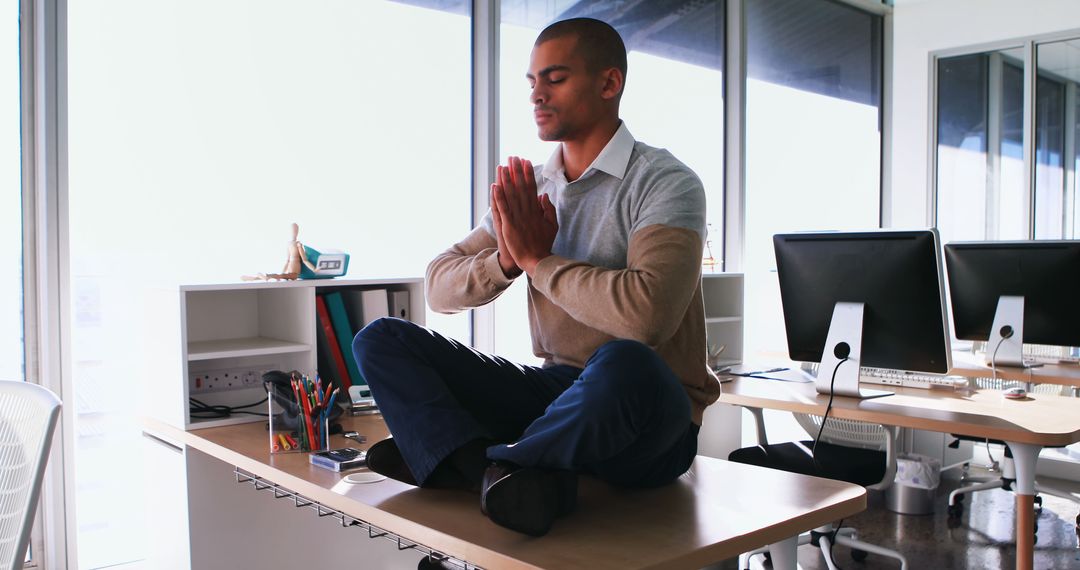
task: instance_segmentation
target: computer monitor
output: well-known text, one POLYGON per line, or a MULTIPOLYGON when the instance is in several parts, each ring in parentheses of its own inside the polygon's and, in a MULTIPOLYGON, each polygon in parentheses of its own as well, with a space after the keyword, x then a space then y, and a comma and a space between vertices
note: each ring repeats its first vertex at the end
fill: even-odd
POLYGON ((912 231, 887 230, 844 233, 839 232, 776 234, 774 244, 789 354, 794 361, 820 362, 817 380, 818 392, 867 398, 890 393, 859 388, 859 368, 865 366, 943 374, 949 372, 951 360, 939 241, 935 229, 912 231))
POLYGON ((956 338, 963 340, 987 341, 987 360, 995 364, 1023 366, 1023 343, 1068 346, 1080 346, 1080 241, 1057 241, 950 242, 944 248, 956 338))

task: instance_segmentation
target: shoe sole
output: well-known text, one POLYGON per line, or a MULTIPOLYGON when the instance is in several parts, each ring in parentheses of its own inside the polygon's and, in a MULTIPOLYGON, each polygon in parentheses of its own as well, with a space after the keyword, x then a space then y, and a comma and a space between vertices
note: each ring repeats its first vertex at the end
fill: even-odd
POLYGON ((549 531, 560 509, 560 495, 557 481, 552 481, 552 475, 535 469, 526 468, 509 474, 491 484, 482 497, 482 511, 495 523, 506 528, 531 536, 543 536, 549 531))

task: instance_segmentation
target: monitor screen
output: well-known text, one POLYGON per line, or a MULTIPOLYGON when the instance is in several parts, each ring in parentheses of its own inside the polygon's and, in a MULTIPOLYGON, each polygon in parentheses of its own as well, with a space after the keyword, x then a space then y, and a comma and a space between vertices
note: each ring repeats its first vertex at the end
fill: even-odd
POLYGON ((882 230, 852 233, 807 233, 774 235, 774 243, 781 296, 790 358, 797 361, 820 362, 829 330, 835 305, 839 302, 864 303, 861 365, 942 374, 948 372, 950 359, 941 265, 937 235, 933 230, 907 231, 882 230))
POLYGON ((952 242, 944 247, 955 332, 957 339, 985 341, 989 339, 999 299, 1002 295, 1024 297, 1023 328, 1023 343, 1069 346, 1080 346, 1080 241, 1068 241, 952 242))

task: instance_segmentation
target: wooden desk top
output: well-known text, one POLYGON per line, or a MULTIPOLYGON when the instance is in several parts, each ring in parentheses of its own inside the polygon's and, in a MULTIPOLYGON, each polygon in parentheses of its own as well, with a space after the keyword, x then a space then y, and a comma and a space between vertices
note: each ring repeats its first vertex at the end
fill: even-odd
MULTIPOLYGON (((1080 364, 1067 363, 1047 364, 1034 368, 1025 369, 1016 367, 997 366, 997 377, 1003 379, 1039 383, 1058 384, 1070 386, 1080 386, 1080 364)), ((950 374, 973 377, 991 377, 993 373, 992 368, 984 362, 983 357, 966 351, 954 351, 952 355, 953 365, 950 374)))
MULTIPOLYGON (((863 487, 699 456, 689 473, 673 484, 654 490, 620 490, 584 476, 581 481, 578 511, 560 520, 546 537, 531 538, 497 526, 480 513, 478 496, 469 492, 419 489, 391 480, 355 486, 341 481, 343 475, 309 465, 307 454, 269 455, 266 431, 262 422, 187 431, 146 419, 146 429, 206 453, 371 524, 482 567, 490 568, 695 569, 860 512, 866 508, 866 493, 863 487)), ((345 426, 367 436, 369 445, 388 435, 380 416, 345 417, 345 426)), ((333 436, 331 447, 360 446, 339 436, 333 436)))
MULTIPOLYGON (((1022 400, 1006 400, 1000 391, 980 390, 969 393, 947 389, 925 389, 870 386, 874 388, 886 388, 896 393, 891 396, 863 400, 839 396, 834 398, 831 417, 958 434, 1046 446, 1063 446, 1080 441, 1080 398, 1033 394, 1022 400)), ((737 378, 724 384, 720 402, 736 405, 822 415, 828 402, 828 395, 817 394, 814 383, 796 383, 754 378, 737 378)))

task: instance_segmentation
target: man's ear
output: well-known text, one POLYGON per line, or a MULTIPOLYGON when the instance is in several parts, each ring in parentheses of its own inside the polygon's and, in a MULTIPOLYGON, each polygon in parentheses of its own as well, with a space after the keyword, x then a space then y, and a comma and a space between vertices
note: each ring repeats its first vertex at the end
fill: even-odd
POLYGON ((624 74, 618 68, 612 67, 600 72, 601 84, 601 98, 608 99, 618 98, 623 89, 624 83, 624 74))

